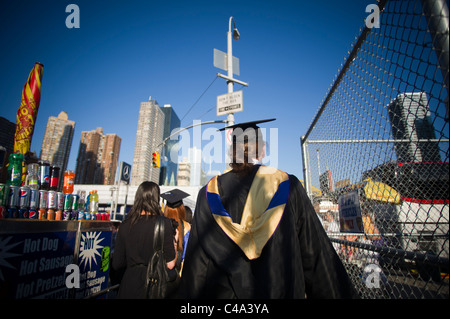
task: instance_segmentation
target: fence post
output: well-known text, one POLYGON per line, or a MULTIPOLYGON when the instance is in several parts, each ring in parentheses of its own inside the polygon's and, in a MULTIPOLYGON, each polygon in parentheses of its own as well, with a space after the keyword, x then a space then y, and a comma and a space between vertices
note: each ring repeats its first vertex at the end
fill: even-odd
POLYGON ((306 140, 304 135, 300 139, 301 145, 302 157, 303 169, 304 187, 309 198, 312 199, 312 195, 309 178, 308 174, 309 168, 307 162, 307 156, 308 156, 306 148, 306 140))
POLYGON ((449 113, 449 107, 448 103, 449 93, 449 20, 449 11, 445 0, 422 0, 423 11, 427 19, 429 31, 433 40, 433 48, 437 56, 447 92, 447 99, 446 103, 447 113, 447 120, 449 113))

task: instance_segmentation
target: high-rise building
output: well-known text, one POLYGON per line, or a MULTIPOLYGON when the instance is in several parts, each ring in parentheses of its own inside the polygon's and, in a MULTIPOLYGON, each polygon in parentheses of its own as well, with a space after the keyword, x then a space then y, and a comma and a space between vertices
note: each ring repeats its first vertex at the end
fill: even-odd
POLYGON ((190 162, 187 158, 183 158, 183 161, 180 162, 178 166, 177 182, 177 186, 190 186, 191 166, 190 162))
POLYGON ((160 172, 160 168, 152 166, 152 156, 153 152, 159 152, 161 155, 163 136, 164 122, 165 116, 156 100, 150 98, 147 102, 141 102, 138 121, 132 169, 131 182, 130 184, 137 186, 144 181, 152 181, 159 184, 160 172))
MULTIPOLYGON (((66 169, 70 153, 75 126, 75 122, 68 119, 68 114, 63 111, 57 117, 51 116, 48 120, 40 153, 40 159, 48 161, 51 165, 59 166, 61 176, 66 169)), ((63 179, 59 178, 60 186, 61 187, 63 179)))
POLYGON ((15 133, 16 128, 16 124, 10 121, 5 118, 0 116, 0 183, 6 183, 6 166, 8 162, 8 154, 12 153, 14 149, 15 133))
POLYGON ((4 147, 8 153, 12 153, 14 149, 15 132, 16 128, 16 123, 11 122, 5 118, 0 116, 0 146, 4 147))
MULTIPOLYGON (((177 149, 179 138, 179 136, 175 136, 166 142, 163 148, 163 152, 164 166, 161 167, 160 178, 160 185, 176 185, 177 183, 176 179, 178 166, 178 153, 177 149)), ((180 120, 174 110, 170 104, 166 104, 160 109, 164 114, 164 123, 163 140, 167 138, 172 134, 178 130, 180 126, 180 120)))
POLYGON ((120 150, 121 138, 115 134, 103 134, 103 128, 100 127, 92 131, 83 131, 81 134, 81 139, 77 159, 75 175, 75 184, 91 184, 110 185, 114 184, 115 175, 118 165, 118 161, 120 150))
POLYGON ((201 185, 202 175, 202 170, 201 166, 202 162, 202 154, 201 149, 195 148, 197 147, 191 147, 193 148, 189 148, 188 153, 190 165, 190 186, 197 186, 201 185))
POLYGON ((437 142, 429 142, 423 140, 436 139, 435 131, 429 115, 429 107, 426 92, 417 92, 415 93, 403 93, 398 95, 388 106, 389 114, 393 136, 396 141, 395 144, 398 162, 440 162, 439 146, 437 142))

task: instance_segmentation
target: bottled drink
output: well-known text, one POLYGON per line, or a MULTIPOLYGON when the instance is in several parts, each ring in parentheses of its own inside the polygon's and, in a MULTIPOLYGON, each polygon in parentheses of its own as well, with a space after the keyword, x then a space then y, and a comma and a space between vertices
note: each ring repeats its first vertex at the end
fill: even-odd
POLYGON ((89 193, 87 197, 86 196, 85 207, 85 212, 90 212, 90 200, 92 193, 92 191, 89 191, 89 193))
POLYGON ((9 156, 8 177, 7 184, 10 185, 16 186, 20 186, 22 182, 22 171, 23 155, 19 153, 13 153, 9 156))
POLYGON ((96 215, 98 212, 98 203, 99 199, 98 197, 97 190, 93 190, 90 197, 89 207, 89 211, 92 217, 93 213, 94 214, 96 215))
POLYGON ((66 170, 64 173, 64 178, 63 193, 68 194, 72 194, 74 186, 74 178, 75 176, 74 171, 70 170, 66 170))
POLYGON ((51 168, 50 181, 50 190, 57 191, 59 182, 60 170, 60 168, 54 165, 53 164, 51 168))
POLYGON ((39 164, 35 163, 30 163, 32 164, 28 164, 27 169, 27 183, 29 188, 38 190, 39 188, 39 177, 38 172, 39 168, 39 164))
POLYGON ((43 190, 49 190, 50 182, 50 165, 48 161, 40 161, 40 189, 43 190))

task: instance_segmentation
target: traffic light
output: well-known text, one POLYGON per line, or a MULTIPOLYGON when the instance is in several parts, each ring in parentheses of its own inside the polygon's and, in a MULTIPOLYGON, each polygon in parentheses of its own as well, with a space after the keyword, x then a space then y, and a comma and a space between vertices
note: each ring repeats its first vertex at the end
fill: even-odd
POLYGON ((160 167, 160 156, 159 152, 154 152, 152 155, 153 167, 160 167))

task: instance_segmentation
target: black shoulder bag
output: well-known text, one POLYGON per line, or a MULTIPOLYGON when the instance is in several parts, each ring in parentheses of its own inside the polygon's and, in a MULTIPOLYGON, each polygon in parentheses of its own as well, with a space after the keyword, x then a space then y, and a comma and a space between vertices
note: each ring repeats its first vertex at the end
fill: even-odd
POLYGON ((166 299, 174 296, 178 289, 180 277, 176 268, 168 269, 164 256, 164 217, 160 216, 157 217, 155 225, 153 249, 154 247, 154 253, 149 262, 147 270, 147 298, 152 299, 166 299))

